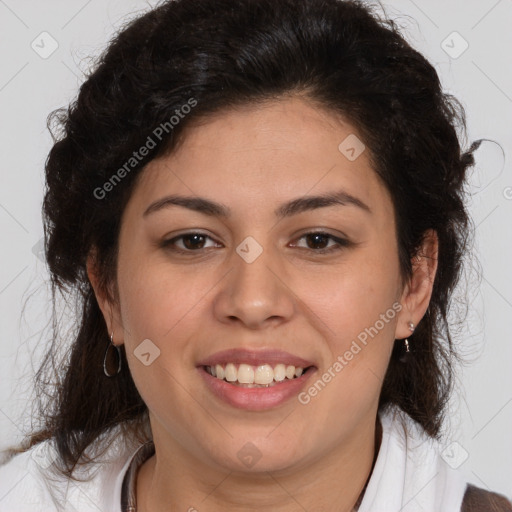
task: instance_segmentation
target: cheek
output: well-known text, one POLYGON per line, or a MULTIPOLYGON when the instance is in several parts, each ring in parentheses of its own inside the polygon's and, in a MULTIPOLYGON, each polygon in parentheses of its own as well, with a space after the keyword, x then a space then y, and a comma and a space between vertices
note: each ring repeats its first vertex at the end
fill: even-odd
MULTIPOLYGON (((322 331, 336 346, 336 351, 342 350, 348 341, 356 338, 364 329, 372 326, 389 310, 388 318, 397 316, 392 306, 400 296, 398 256, 394 247, 379 247, 375 244, 355 253, 339 264, 308 272, 294 283, 294 290, 304 303, 316 314, 323 325, 322 331), (381 254, 386 254, 386 257, 380 257, 381 254)), ((392 331, 394 332, 393 322, 388 322, 383 327, 379 321, 378 327, 385 337, 392 331)))
POLYGON ((399 273, 398 260, 393 246, 386 249, 388 257, 382 258, 375 255, 384 253, 373 248, 361 252, 349 262, 327 272, 319 272, 308 277, 298 295, 307 298, 304 302, 315 315, 310 315, 310 321, 315 323, 316 329, 322 332, 327 343, 329 355, 316 379, 321 381, 311 392, 311 402, 317 401, 319 407, 318 414, 323 414, 319 409, 327 410, 336 417, 348 410, 355 411, 366 408, 376 400, 386 371, 394 341, 395 327, 401 306, 399 302, 399 273))
MULTIPOLYGON (((214 276, 207 271, 199 272, 191 266, 182 268, 159 262, 154 264, 146 257, 147 263, 136 265, 129 261, 123 266, 120 261, 119 272, 122 320, 131 342, 136 342, 137 338, 153 338, 165 344, 171 339, 176 339, 175 332, 186 322, 195 315, 207 290, 211 289, 215 283, 214 276)), ((141 256, 140 261, 145 261, 141 256)))
POLYGON ((206 315, 204 295, 215 284, 209 282, 208 273, 170 271, 168 265, 165 269, 162 265, 135 265, 120 261, 118 277, 120 284, 121 315, 125 334, 125 345, 129 368, 136 386, 142 398, 152 413, 172 429, 176 437, 185 436, 185 432, 180 431, 180 423, 187 424, 184 417, 184 411, 191 417, 197 415, 198 411, 190 407, 191 397, 200 392, 193 387, 197 384, 192 377, 193 341, 198 335, 206 315))
POLYGON ((150 390, 153 382, 168 380, 162 375, 156 375, 167 369, 178 368, 182 353, 179 344, 184 345, 185 341, 181 337, 176 335, 191 308, 189 304, 194 298, 193 294, 188 292, 181 279, 179 273, 174 272, 172 276, 160 265, 151 265, 149 256, 142 254, 129 254, 125 253, 119 259, 118 276, 121 320, 124 330, 124 342, 127 356, 134 380, 142 395, 142 389, 150 390))

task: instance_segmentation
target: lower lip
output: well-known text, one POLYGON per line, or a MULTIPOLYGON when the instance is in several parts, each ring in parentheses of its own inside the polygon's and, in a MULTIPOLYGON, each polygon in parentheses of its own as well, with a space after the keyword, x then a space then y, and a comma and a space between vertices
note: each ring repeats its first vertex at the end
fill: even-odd
POLYGON ((305 385, 311 374, 315 373, 315 368, 311 368, 298 378, 283 381, 269 387, 249 388, 238 386, 212 376, 201 365, 198 369, 207 386, 214 395, 234 407, 254 411, 259 411, 273 408, 282 404, 294 396, 298 394, 305 385))

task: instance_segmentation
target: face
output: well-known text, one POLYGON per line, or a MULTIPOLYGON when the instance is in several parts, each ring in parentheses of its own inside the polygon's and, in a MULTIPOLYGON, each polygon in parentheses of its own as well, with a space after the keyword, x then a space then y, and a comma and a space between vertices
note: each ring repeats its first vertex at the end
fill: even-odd
POLYGON ((175 153, 148 163, 124 212, 120 233, 117 281, 120 301, 114 308, 114 342, 124 342, 132 378, 149 409, 154 441, 210 466, 232 471, 284 471, 307 466, 353 445, 374 425, 379 394, 395 337, 406 337, 410 311, 403 307, 408 289, 401 287, 393 206, 389 194, 370 165, 368 150, 354 144, 354 136, 361 138, 356 128, 301 98, 290 98, 223 112, 189 129, 175 153), (232 379, 233 362, 239 380, 252 381, 251 369, 261 379, 285 379, 267 387, 233 384, 209 374, 206 366, 218 363, 232 379), (310 368, 297 379, 289 379, 280 365, 310 368))

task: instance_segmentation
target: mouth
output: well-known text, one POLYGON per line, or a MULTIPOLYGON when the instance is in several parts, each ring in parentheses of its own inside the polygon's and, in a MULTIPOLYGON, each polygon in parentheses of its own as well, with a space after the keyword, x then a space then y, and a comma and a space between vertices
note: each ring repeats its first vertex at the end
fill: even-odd
POLYGON ((277 407, 298 394, 317 368, 312 362, 285 352, 275 350, 258 352, 238 349, 233 349, 217 353, 202 361, 196 366, 210 392, 217 398, 233 407, 255 411, 259 411, 277 407))
POLYGON ((219 364, 213 365, 202 366, 203 370, 213 377, 236 386, 248 388, 253 388, 272 387, 281 383, 299 378, 304 374, 316 367, 313 366, 303 367, 279 363, 273 366, 267 363, 262 364, 257 366, 244 363, 240 364, 228 363, 223 365, 219 364))

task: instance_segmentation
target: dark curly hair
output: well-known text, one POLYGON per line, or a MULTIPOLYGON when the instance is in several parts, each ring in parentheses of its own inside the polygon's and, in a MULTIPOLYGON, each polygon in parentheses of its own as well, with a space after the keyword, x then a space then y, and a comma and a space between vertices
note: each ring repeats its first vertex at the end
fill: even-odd
POLYGON ((121 215, 147 162, 176 148, 180 133, 193 122, 231 107, 299 95, 330 112, 339 113, 357 127, 368 149, 372 166, 391 194, 396 220, 400 270, 404 283, 412 274, 412 258, 417 254, 427 230, 436 230, 439 242, 438 267, 428 311, 411 337, 412 360, 406 366, 399 361, 400 340, 396 341, 380 397, 379 410, 394 403, 423 426, 428 435, 438 438, 453 382, 453 365, 458 357, 447 320, 451 295, 461 276, 472 230, 465 204, 466 170, 474 164, 473 154, 478 142, 463 153, 456 129, 466 130, 465 111, 458 99, 443 93, 438 75, 432 65, 406 42, 394 22, 378 15, 374 8, 354 0, 179 0, 166 2, 128 23, 108 45, 69 108, 56 111, 49 117, 49 128, 59 127, 46 163, 46 188, 43 207, 46 257, 51 272, 55 322, 53 339, 37 375, 41 427, 27 439, 24 450, 46 439, 55 440, 63 470, 70 477, 88 446, 101 440, 108 446, 110 429, 116 426, 143 434, 148 411, 133 382, 122 346, 123 371, 114 379, 104 377, 102 364, 109 333, 86 273, 87 256, 94 250, 102 288, 116 301, 116 263, 121 215), (77 298, 78 325, 64 352, 58 353, 57 297, 77 298), (113 177, 156 129, 193 102, 194 106, 176 125, 153 138, 154 148, 114 182, 113 177))

